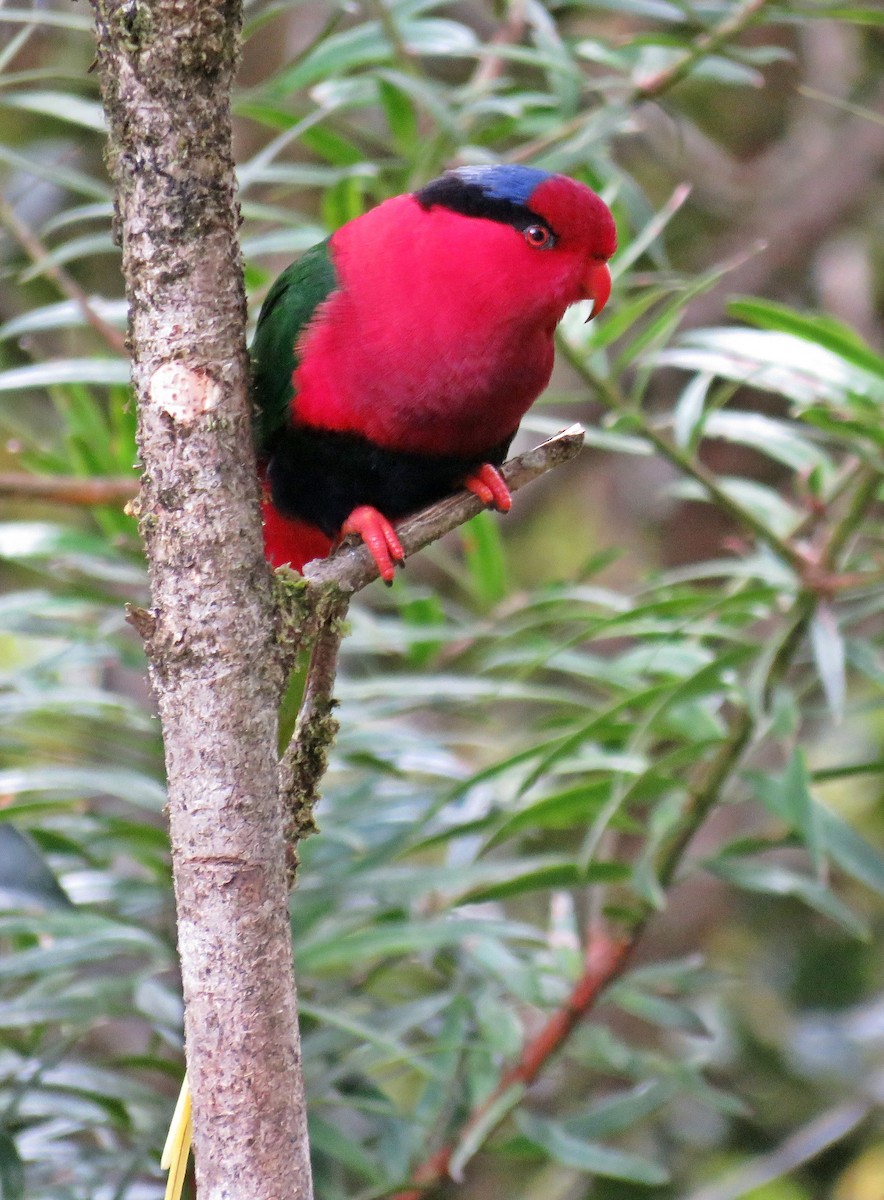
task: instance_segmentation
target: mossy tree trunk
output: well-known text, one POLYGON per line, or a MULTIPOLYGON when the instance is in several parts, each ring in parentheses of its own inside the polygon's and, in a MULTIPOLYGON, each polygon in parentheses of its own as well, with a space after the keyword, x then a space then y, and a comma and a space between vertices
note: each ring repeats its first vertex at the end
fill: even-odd
POLYGON ((271 580, 263 558, 250 432, 244 298, 238 241, 229 98, 238 52, 240 5, 209 0, 94 0, 101 82, 110 129, 109 163, 116 189, 117 222, 129 303, 133 373, 139 409, 139 445, 144 471, 138 509, 149 561, 153 609, 140 617, 164 733, 199 1195, 202 1200, 308 1200, 311 1191, 288 914, 281 813, 277 784, 277 712, 282 670, 275 642, 271 580))

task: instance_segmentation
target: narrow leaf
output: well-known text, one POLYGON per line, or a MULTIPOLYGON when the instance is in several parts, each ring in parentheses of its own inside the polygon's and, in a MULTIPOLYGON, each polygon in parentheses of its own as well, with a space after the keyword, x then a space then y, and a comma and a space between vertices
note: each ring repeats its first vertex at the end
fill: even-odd
POLYGON ((583 1140, 571 1134, 560 1124, 523 1113, 517 1119, 522 1133, 543 1150, 555 1161, 571 1168, 602 1176, 650 1186, 659 1186, 669 1181, 668 1171, 657 1164, 639 1156, 583 1140))
POLYGON ((25 1200, 25 1190, 26 1182, 24 1168, 14 1140, 6 1131, 0 1131, 0 1197, 4 1200, 25 1200))
POLYGON ((793 871, 781 863, 739 859, 722 856, 715 860, 706 860, 703 865, 714 874, 743 889, 764 894, 786 896, 801 900, 810 907, 840 925, 855 937, 866 940, 869 935, 867 924, 826 887, 816 880, 793 871))
POLYGON ((495 1099, 482 1114, 480 1119, 469 1127, 465 1136, 456 1148, 449 1165, 449 1174, 456 1183, 463 1179, 463 1172, 470 1159, 480 1150, 486 1139, 508 1113, 512 1111, 522 1100, 526 1090, 524 1085, 518 1084, 512 1086, 495 1099))
POLYGON ((821 837, 819 816, 822 811, 814 800, 811 790, 811 779, 803 750, 799 748, 795 750, 782 776, 766 776, 753 772, 749 777, 756 793, 768 809, 786 822, 798 833, 805 845, 818 875, 822 868, 824 855, 824 843, 821 837))

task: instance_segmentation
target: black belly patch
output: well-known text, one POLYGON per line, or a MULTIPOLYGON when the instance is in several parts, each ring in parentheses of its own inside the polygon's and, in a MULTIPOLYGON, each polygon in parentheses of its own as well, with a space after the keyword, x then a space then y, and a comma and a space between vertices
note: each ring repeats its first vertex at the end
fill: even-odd
POLYGON ((402 452, 381 447, 356 434, 289 424, 277 437, 266 471, 273 504, 283 516, 304 520, 334 538, 353 509, 364 504, 375 508, 392 521, 414 512, 452 493, 475 468, 486 462, 499 466, 504 460, 515 432, 479 456, 466 457, 402 452))

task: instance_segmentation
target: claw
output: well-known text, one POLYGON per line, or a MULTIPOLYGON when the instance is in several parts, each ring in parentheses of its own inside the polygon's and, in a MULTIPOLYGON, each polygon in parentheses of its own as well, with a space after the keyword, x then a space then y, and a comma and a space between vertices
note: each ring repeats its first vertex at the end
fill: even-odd
POLYGON ((375 508, 368 506, 360 506, 353 510, 341 529, 342 535, 355 534, 359 536, 371 554, 381 577, 389 586, 392 582, 395 574, 395 566, 404 564, 405 554, 397 535, 391 523, 375 508))
POLYGON ((510 491, 500 472, 489 463, 483 464, 464 481, 464 486, 481 500, 485 505, 492 506, 502 513, 510 510, 512 505, 512 499, 510 491))

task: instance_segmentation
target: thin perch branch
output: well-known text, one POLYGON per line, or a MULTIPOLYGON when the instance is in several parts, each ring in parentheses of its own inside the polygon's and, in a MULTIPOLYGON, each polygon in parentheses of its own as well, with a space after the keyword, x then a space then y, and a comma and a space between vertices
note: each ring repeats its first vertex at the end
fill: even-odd
MULTIPOLYGON (((397 526, 397 532, 407 557, 413 554, 478 514, 486 507, 471 493, 463 491, 424 510, 397 526)), ((307 565, 303 575, 313 587, 335 585, 344 595, 352 595, 379 576, 370 552, 359 542, 348 538, 334 555, 307 565)), ((500 470, 511 492, 516 492, 548 471, 575 458, 583 445, 584 433, 580 425, 576 423, 535 448, 508 461, 500 470)))

